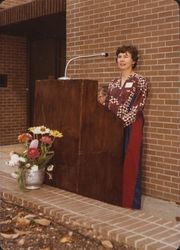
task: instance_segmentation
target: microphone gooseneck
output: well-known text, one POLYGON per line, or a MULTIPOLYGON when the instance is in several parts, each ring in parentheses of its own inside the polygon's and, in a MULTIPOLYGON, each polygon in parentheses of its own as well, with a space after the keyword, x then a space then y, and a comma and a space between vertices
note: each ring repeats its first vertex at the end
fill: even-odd
POLYGON ((66 65, 65 70, 64 76, 63 77, 59 77, 58 80, 66 80, 71 78, 67 77, 67 71, 69 64, 73 61, 77 59, 84 58, 99 57, 99 56, 104 57, 108 57, 108 53, 104 52, 101 53, 100 53, 89 55, 82 55, 71 58, 66 65))

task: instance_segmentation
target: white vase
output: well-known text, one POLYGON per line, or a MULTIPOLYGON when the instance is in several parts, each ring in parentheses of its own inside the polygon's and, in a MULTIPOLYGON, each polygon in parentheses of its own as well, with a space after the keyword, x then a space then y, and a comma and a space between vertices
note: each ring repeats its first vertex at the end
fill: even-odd
POLYGON ((44 181, 45 170, 44 169, 40 169, 36 171, 29 169, 25 172, 25 185, 26 189, 30 189, 31 190, 35 189, 39 189, 42 185, 44 181))

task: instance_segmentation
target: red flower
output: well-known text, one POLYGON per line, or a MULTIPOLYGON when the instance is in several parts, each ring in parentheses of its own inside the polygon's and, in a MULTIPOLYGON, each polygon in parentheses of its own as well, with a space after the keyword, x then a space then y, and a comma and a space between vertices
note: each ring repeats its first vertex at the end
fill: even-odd
POLYGON ((29 148, 27 154, 28 157, 33 160, 39 157, 40 155, 40 153, 38 149, 36 148, 29 148))
POLYGON ((39 140, 42 142, 46 144, 52 144, 53 141, 52 141, 51 137, 47 136, 41 136, 43 137, 39 140))

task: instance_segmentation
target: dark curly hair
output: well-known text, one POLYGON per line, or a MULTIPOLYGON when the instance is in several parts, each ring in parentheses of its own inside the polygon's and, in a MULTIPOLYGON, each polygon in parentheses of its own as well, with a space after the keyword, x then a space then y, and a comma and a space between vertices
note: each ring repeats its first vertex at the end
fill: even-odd
POLYGON ((139 54, 137 48, 135 46, 129 45, 124 45, 122 46, 117 48, 116 53, 116 61, 117 63, 117 58, 120 53, 124 53, 129 52, 131 54, 132 58, 133 61, 135 62, 132 68, 134 69, 136 66, 139 58, 139 54))

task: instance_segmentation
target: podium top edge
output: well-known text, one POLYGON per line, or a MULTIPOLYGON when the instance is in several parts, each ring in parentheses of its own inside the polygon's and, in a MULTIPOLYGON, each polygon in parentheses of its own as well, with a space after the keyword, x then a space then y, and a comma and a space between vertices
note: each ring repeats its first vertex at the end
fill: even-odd
POLYGON ((43 82, 41 81, 46 82, 98 82, 98 80, 92 79, 45 79, 39 80, 39 79, 35 81, 37 82, 43 82))

